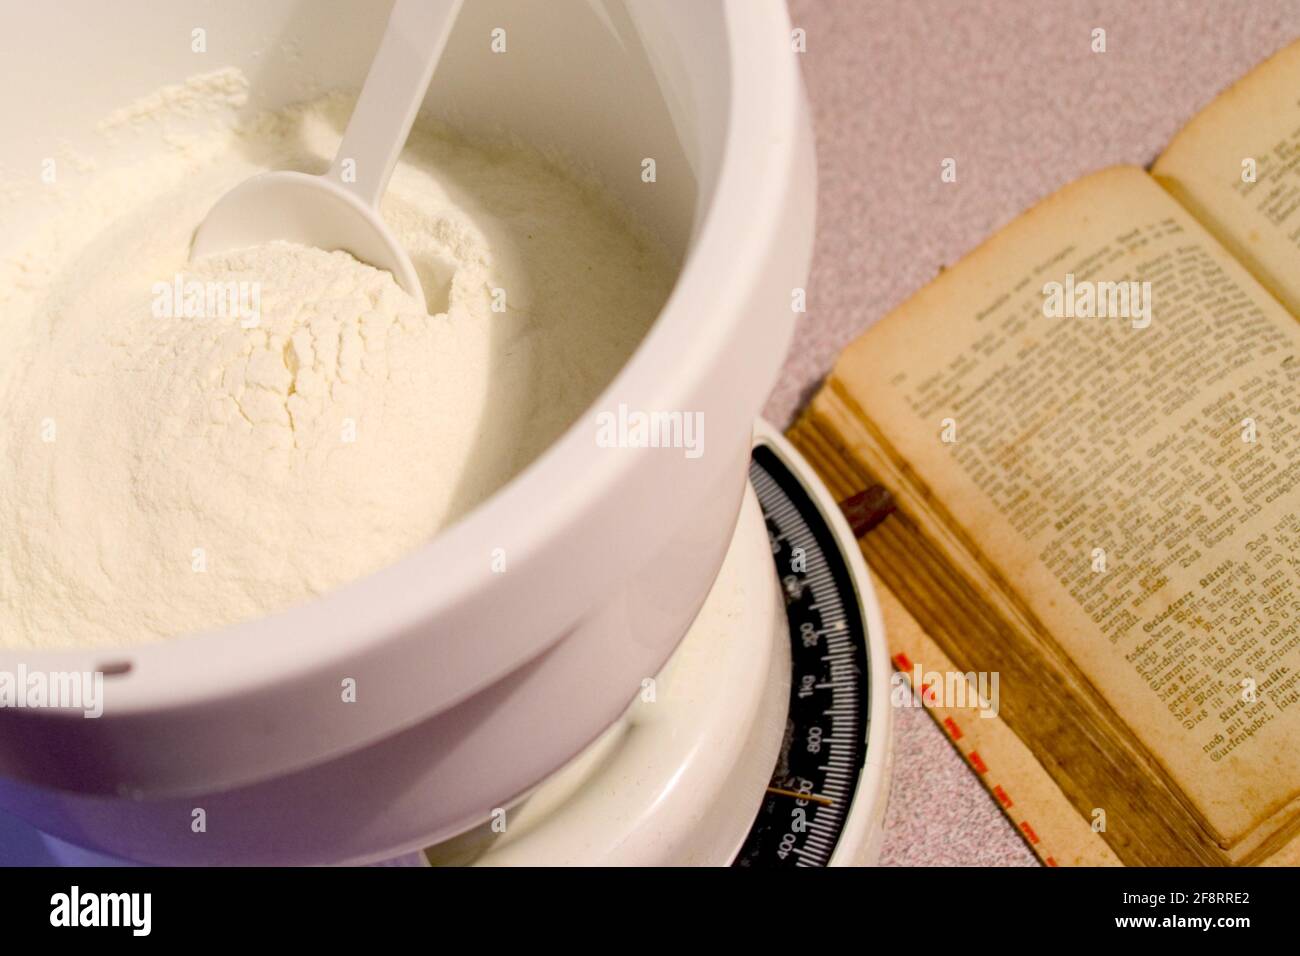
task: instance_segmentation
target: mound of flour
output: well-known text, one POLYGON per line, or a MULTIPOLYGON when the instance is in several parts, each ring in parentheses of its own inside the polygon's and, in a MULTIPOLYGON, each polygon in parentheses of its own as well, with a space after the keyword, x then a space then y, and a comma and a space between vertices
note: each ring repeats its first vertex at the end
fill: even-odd
POLYGON ((0 262, 0 331, 11 345, 0 360, 0 643, 12 646, 123 645, 217 627, 287 608, 397 561, 495 491, 574 421, 628 356, 667 296, 673 270, 661 249, 631 226, 597 189, 522 148, 468 143, 444 131, 417 130, 394 177, 383 211, 417 265, 433 315, 421 311, 388 275, 340 253, 276 243, 188 262, 188 237, 216 196, 253 172, 268 168, 324 169, 334 150, 351 104, 333 97, 278 115, 236 120, 243 79, 225 70, 118 112, 103 133, 125 142, 132 160, 85 170, 36 216, 0 208, 7 231, 23 230, 23 243, 0 262))

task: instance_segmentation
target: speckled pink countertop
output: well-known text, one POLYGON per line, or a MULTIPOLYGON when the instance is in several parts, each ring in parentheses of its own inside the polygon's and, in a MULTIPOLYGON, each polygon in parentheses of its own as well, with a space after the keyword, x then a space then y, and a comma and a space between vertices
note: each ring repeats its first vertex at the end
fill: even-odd
MULTIPOLYGON (((1300 33, 1300 0, 1108 0, 790 0, 793 23, 807 32, 804 73, 815 118, 820 182, 817 243, 807 309, 779 384, 765 411, 770 420, 785 426, 847 342, 1031 204, 1082 174, 1116 163, 1149 164, 1184 122, 1223 88, 1300 33), (941 183, 939 166, 946 156, 957 159, 957 183, 941 183), (1106 29, 1106 53, 1090 52, 1092 30, 1106 29)), ((882 863, 1032 865, 1036 860, 926 714, 918 710, 900 710, 895 721, 895 768, 882 863)))

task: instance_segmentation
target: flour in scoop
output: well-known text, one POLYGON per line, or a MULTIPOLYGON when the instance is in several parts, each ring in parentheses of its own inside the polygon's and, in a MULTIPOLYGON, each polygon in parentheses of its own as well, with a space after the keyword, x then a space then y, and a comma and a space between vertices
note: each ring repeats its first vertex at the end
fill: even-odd
POLYGON ((191 232, 218 196, 251 174, 270 167, 323 171, 337 146, 351 103, 335 96, 289 111, 243 119, 246 83, 236 71, 222 71, 161 92, 114 114, 101 126, 105 156, 72 164, 57 182, 2 201, 0 219, 10 239, 0 252, 0 403, 0 644, 15 647, 130 644, 210 629, 284 610, 394 563, 495 492, 571 424, 618 371, 663 305, 674 275, 670 258, 596 187, 523 147, 470 142, 450 132, 416 128, 381 210, 417 265, 432 315, 426 314, 384 273, 343 254, 279 242, 188 261, 191 232))

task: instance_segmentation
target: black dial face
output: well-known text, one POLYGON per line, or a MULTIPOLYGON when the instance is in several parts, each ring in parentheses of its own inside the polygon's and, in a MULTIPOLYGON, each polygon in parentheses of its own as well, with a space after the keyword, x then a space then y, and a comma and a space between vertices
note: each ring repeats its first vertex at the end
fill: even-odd
POLYGON ((826 866, 838 843, 865 762, 869 707, 869 681, 864 620, 858 594, 833 532, 800 482, 771 449, 760 444, 753 452, 749 477, 762 507, 777 572, 785 598, 792 657, 791 692, 785 732, 778 761, 754 824, 733 866, 826 866))

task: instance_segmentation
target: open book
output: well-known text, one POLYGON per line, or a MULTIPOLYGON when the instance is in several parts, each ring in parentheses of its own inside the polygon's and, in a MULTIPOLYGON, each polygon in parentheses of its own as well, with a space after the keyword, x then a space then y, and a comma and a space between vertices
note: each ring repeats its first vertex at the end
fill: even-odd
POLYGON ((1131 864, 1255 863, 1300 834, 1300 49, 1299 42, 1280 52, 1218 98, 1183 130, 1151 170, 1111 168, 1073 183, 1016 220, 853 343, 790 434, 847 506, 872 569, 960 672, 999 674, 1000 714, 1085 821, 1093 822, 1120 861, 1131 864))

